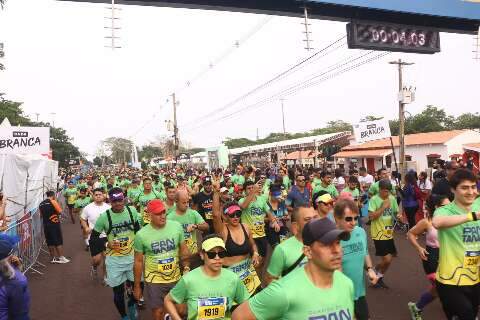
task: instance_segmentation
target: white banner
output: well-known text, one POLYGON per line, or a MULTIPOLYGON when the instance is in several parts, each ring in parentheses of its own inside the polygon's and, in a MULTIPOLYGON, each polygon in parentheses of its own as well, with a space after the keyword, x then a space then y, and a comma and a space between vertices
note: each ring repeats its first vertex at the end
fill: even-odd
POLYGON ((15 127, 0 127, 0 154, 48 154, 50 149, 49 138, 50 140, 50 131, 48 127, 15 127))
POLYGON ((361 122, 353 126, 353 129, 356 140, 358 143, 362 143, 374 140, 389 138, 391 135, 391 133, 388 120, 384 119, 379 120, 366 122, 361 122))

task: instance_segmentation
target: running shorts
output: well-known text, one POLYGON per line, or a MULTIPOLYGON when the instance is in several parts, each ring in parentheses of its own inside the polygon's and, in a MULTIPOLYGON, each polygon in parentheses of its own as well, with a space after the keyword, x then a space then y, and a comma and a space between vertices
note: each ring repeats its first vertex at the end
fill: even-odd
POLYGON ((74 204, 68 204, 67 202, 67 207, 71 209, 74 209, 74 204))
POLYGON ((356 320, 368 320, 369 318, 369 313, 367 301, 365 296, 363 296, 358 298, 358 299, 354 301, 354 311, 356 320))
POLYGON ((93 257, 105 251, 106 249, 106 245, 108 241, 106 237, 100 237, 98 241, 90 242, 89 243, 90 252, 92 257, 93 257))
POLYGON ((151 309, 163 308, 165 296, 169 293, 171 289, 175 286, 176 282, 172 283, 151 283, 145 282, 144 294, 145 298, 148 305, 151 309))
POLYGON ((107 273, 107 279, 106 281, 107 285, 113 288, 122 284, 128 280, 134 282, 134 276, 133 271, 134 259, 133 255, 129 256, 122 256, 118 257, 108 256, 106 257, 105 262, 107 273))
POLYGON ((438 264, 439 258, 439 248, 434 248, 427 246, 426 249, 428 253, 427 260, 427 261, 422 260, 423 268, 426 274, 428 275, 437 271, 438 264))
POLYGON ((375 255, 378 256, 385 256, 390 254, 395 256, 397 252, 393 238, 388 240, 373 240, 376 252, 375 255))
POLYGON ((258 238, 254 238, 254 239, 255 242, 260 256, 264 258, 265 256, 266 258, 268 243, 268 241, 266 236, 258 238))
POLYGON ((59 223, 57 224, 44 224, 44 233, 47 245, 48 246, 59 246, 63 245, 63 238, 60 225, 59 223))
POLYGON ((461 320, 475 320, 479 310, 480 284, 468 286, 459 286, 443 284, 437 281, 436 284, 436 288, 445 314, 448 320, 458 319, 461 320))

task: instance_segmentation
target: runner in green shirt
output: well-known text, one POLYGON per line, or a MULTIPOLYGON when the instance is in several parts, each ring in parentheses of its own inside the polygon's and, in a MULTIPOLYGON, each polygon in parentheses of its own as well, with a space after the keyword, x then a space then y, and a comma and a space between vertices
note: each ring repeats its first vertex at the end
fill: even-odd
POLYGON ((176 198, 176 205, 175 209, 168 212, 167 218, 170 220, 175 221, 181 224, 184 232, 184 239, 189 250, 192 255, 198 253, 197 234, 197 230, 204 232, 209 231, 209 226, 197 211, 193 210, 189 208, 189 197, 188 192, 184 190, 179 190, 181 191, 177 191, 176 198))
MULTIPOLYGON (((389 178, 388 171, 384 168, 382 168, 377 171, 377 176, 379 177, 379 181, 372 184, 368 190, 369 196, 372 197, 380 192, 379 191, 379 182, 381 180, 389 180, 389 178)), ((390 192, 395 196, 396 194, 395 185, 391 184, 390 192)))
POLYGON ((302 207, 296 207, 292 213, 292 230, 295 236, 288 239, 276 246, 273 252, 267 269, 267 273, 265 281, 268 286, 272 281, 284 276, 294 270, 294 269, 302 267, 307 261, 307 259, 303 253, 303 241, 302 234, 304 226, 310 221, 319 218, 318 212, 312 208, 302 207))
POLYGON ((78 194, 78 190, 75 186, 73 182, 74 181, 69 181, 68 184, 67 188, 64 190, 63 195, 65 199, 68 209, 69 214, 71 218, 72 223, 75 224, 75 220, 73 211, 76 199, 78 194))
POLYGON ((182 264, 184 273, 190 271, 189 262, 189 251, 184 239, 184 232, 182 227, 177 221, 167 220, 165 206, 161 200, 155 199, 148 203, 146 210, 150 213, 151 222, 139 231, 135 238, 134 246, 135 252, 134 275, 135 279, 134 284, 134 295, 137 300, 141 298, 142 294, 141 282, 143 273, 145 285, 144 292, 154 320, 163 320, 165 316, 164 303, 164 299, 167 294, 181 277, 181 272, 180 263, 182 264))
POLYGON ((112 207, 100 215, 96 222, 91 234, 90 240, 90 244, 97 248, 103 246, 100 237, 101 232, 106 232, 108 242, 107 246, 105 263, 107 272, 106 284, 113 289, 114 297, 114 303, 123 320, 136 319, 136 312, 135 301, 132 294, 128 293, 128 310, 125 305, 125 285, 132 286, 134 279, 133 273, 134 257, 133 243, 137 232, 140 228, 140 224, 141 218, 135 208, 125 206, 125 199, 121 188, 116 187, 111 189, 109 193, 110 202, 112 207))
POLYGON ((140 195, 142 191, 139 186, 139 180, 137 179, 133 179, 131 184, 127 191, 127 197, 132 201, 136 200, 140 195))
POLYGON ((338 228, 347 232, 350 234, 350 239, 345 241, 341 241, 343 253, 342 266, 342 272, 351 279, 354 285, 354 302, 355 316, 356 320, 368 320, 369 316, 368 307, 366 299, 365 275, 366 270, 371 284, 376 284, 378 278, 373 268, 372 261, 369 255, 367 237, 365 230, 357 225, 359 217, 359 208, 353 200, 349 199, 342 199, 337 202, 334 208, 334 214, 336 222, 338 228))
POLYGON ((260 292, 238 307, 233 313, 232 320, 254 320, 258 319, 267 320, 330 319, 354 319, 354 290, 352 281, 339 271, 342 261, 342 249, 339 240, 348 240, 348 233, 337 229, 334 223, 328 219, 318 219, 308 223, 303 230, 304 253, 308 260, 306 265, 293 271, 286 277, 272 283, 260 292))
POLYGON ((480 262, 480 202, 475 200, 478 194, 475 175, 468 169, 458 169, 449 180, 450 186, 454 193, 454 202, 436 209, 433 220, 433 225, 438 231, 438 238, 440 246, 439 264, 436 275, 436 288, 445 313, 448 319, 476 319, 479 310, 480 276, 479 270, 480 262))
POLYGON ((396 218, 401 220, 401 216, 396 199, 390 192, 391 188, 391 182, 387 179, 379 180, 379 194, 374 196, 370 199, 368 209, 371 222, 370 232, 375 246, 376 256, 381 257, 380 263, 376 265, 375 269, 379 278, 379 279, 375 287, 380 288, 388 288, 388 287, 383 280, 384 275, 389 268, 392 261, 393 257, 397 252, 395 245, 393 236, 394 222, 396 218))
POLYGON ((313 190, 312 194, 315 194, 323 190, 324 191, 328 192, 333 198, 337 198, 339 195, 338 191, 334 185, 332 183, 332 175, 330 172, 326 171, 322 171, 320 175, 321 181, 321 183, 316 185, 314 189, 313 190))
POLYGON ((230 319, 231 312, 231 308, 234 303, 243 303, 248 297, 248 293, 246 288, 238 276, 233 272, 225 268, 222 268, 223 260, 226 256, 226 251, 224 241, 216 235, 209 235, 203 240, 201 255, 204 265, 195 269, 184 276, 165 298, 165 307, 173 320, 183 320, 176 308, 176 304, 187 303, 188 315, 188 320, 207 319, 230 319))
POLYGON ((145 178, 143 181, 143 191, 134 201, 135 205, 139 211, 143 218, 143 224, 147 224, 150 223, 150 217, 148 213, 144 211, 148 204, 148 202, 154 199, 161 199, 161 197, 152 187, 152 180, 149 178, 145 178))

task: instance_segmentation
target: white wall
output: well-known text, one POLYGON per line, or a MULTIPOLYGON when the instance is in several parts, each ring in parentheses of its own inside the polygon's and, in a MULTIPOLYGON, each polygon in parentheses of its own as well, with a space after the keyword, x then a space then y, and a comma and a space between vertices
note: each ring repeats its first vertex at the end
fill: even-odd
POLYGON ((448 159, 448 153, 446 145, 434 144, 430 145, 423 145, 407 146, 405 151, 406 155, 410 155, 412 157, 412 161, 415 161, 417 164, 418 172, 424 171, 428 168, 428 164, 427 155, 430 154, 437 154, 441 155, 441 158, 445 160, 448 159))
POLYGON ((453 154, 463 154, 464 152, 463 146, 464 144, 475 143, 480 143, 480 133, 475 131, 469 130, 468 130, 452 139, 447 142, 446 144, 448 151, 448 156, 443 159, 449 159, 449 156, 453 154))

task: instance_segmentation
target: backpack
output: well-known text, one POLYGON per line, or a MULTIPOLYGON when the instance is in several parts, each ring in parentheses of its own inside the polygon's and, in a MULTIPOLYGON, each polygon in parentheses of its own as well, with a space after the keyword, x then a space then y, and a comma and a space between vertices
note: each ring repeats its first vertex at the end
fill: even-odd
MULTIPOLYGON (((139 223, 133 219, 133 215, 131 210, 129 206, 126 206, 127 209, 129 213, 130 218, 130 222, 128 224, 126 221, 124 225, 116 226, 114 227, 112 222, 111 213, 111 209, 108 209, 106 212, 109 225, 109 226, 106 232, 107 236, 112 232, 114 228, 116 229, 118 228, 127 227, 131 230, 133 230, 135 234, 139 231, 140 227, 139 223)), ((114 234, 116 234, 115 231, 114 234)))

